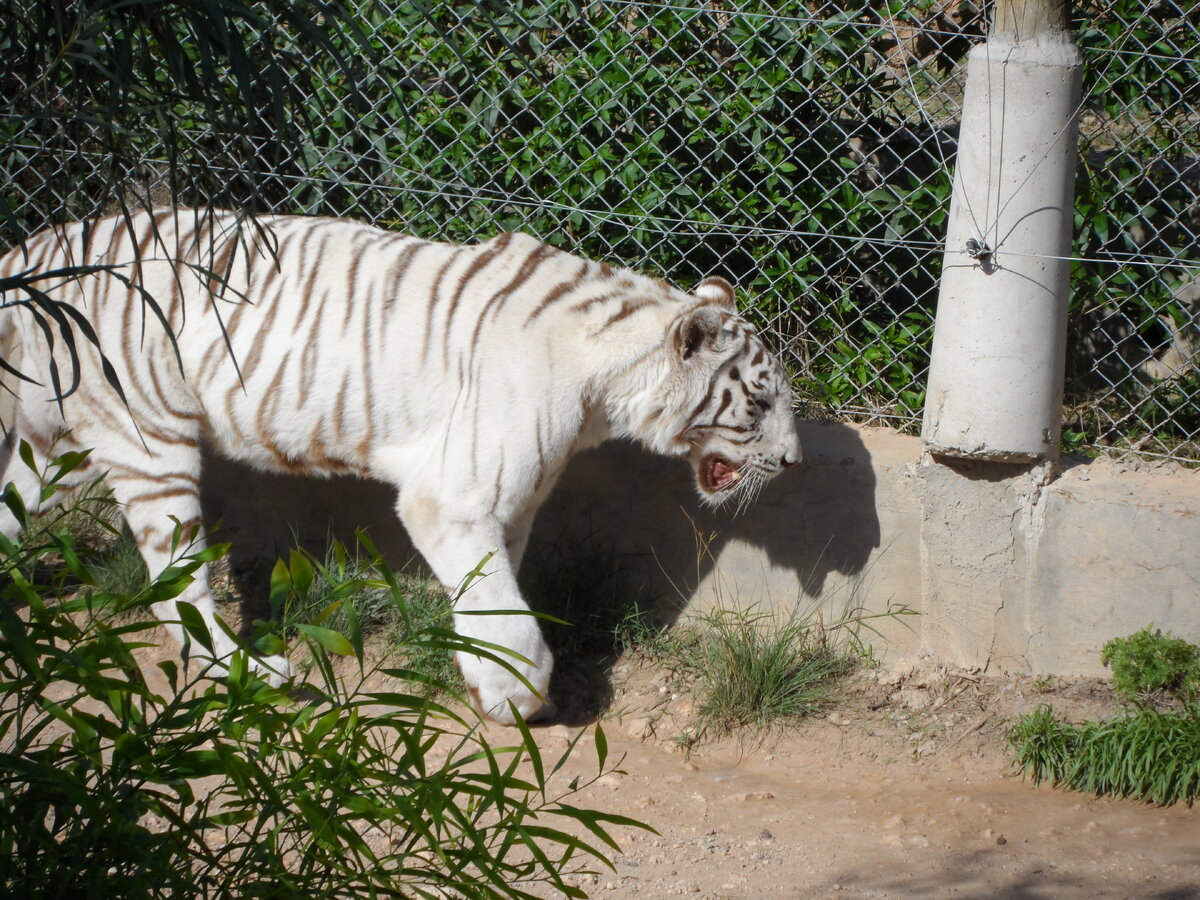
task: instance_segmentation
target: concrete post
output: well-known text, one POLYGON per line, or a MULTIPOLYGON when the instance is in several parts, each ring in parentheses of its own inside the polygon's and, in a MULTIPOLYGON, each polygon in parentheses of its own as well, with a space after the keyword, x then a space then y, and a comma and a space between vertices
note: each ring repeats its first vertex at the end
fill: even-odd
POLYGON ((990 37, 970 55, 922 434, 925 448, 935 454, 1000 461, 1027 462, 1056 460, 1060 439, 1075 171, 1077 156, 1076 122, 1080 93, 1081 57, 1069 31, 1069 0, 997 0, 990 37))

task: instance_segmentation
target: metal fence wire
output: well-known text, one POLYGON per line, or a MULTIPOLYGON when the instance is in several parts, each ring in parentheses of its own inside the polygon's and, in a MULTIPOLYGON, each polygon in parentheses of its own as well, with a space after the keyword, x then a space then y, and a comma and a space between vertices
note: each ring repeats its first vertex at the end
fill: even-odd
MULTIPOLYGON (((268 114, 233 138, 181 122, 173 148, 151 140, 138 149, 140 165, 120 174, 122 191, 149 190, 169 153, 202 160, 203 173, 176 190, 193 202, 237 202, 236 184, 252 181, 256 201, 279 211, 345 215, 434 238, 465 241, 522 229, 569 250, 666 277, 685 288, 711 273, 728 276, 792 369, 810 412, 916 432, 922 408, 968 49, 986 33, 988 6, 947 0, 910 2, 625 2, 409 3, 383 0, 361 5, 361 24, 378 55, 378 69, 359 71, 359 99, 309 123, 304 148, 283 155, 273 144, 268 114)), ((1076 38, 1085 57, 1064 436, 1066 446, 1180 460, 1200 460, 1200 113, 1200 21, 1188 0, 1083 0, 1075 4, 1076 38)), ((0 114, 5 200, 26 233, 110 203, 113 175, 70 111, 31 117, 19 102, 0 114)), ((318 89, 325 110, 347 87, 334 71, 318 89)), ((33 85, 18 84, 24 103, 36 93, 33 85)))

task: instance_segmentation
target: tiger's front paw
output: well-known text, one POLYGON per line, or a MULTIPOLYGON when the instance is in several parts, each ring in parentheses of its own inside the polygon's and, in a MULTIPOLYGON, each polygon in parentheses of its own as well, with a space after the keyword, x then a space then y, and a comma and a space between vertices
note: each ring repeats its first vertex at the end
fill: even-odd
POLYGON ((255 674, 272 687, 277 688, 294 676, 294 669, 286 657, 279 654, 260 658, 251 656, 249 660, 250 667, 255 674))
POLYGON ((513 708, 527 721, 537 718, 543 719, 553 714, 554 709, 548 698, 548 691, 553 665, 553 656, 542 642, 536 654, 524 654, 532 665, 514 658, 510 664, 522 677, 493 661, 460 652, 454 658, 464 677, 472 706, 481 715, 501 724, 510 725, 515 723, 513 708))
MULTIPOLYGON (((258 657, 247 653, 246 658, 249 671, 272 687, 278 688, 293 677, 294 669, 286 657, 279 655, 258 657)), ((189 659, 208 669, 209 677, 224 678, 229 675, 229 662, 231 654, 214 659, 206 655, 192 655, 189 659)))

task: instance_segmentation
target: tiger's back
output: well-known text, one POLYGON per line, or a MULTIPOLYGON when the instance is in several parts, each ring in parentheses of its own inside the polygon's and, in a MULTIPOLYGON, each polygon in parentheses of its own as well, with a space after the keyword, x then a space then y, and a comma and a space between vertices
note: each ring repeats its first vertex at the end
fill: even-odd
MULTIPOLYGON (((59 269, 65 264, 102 266, 94 275, 38 286, 87 315, 125 393, 127 407, 101 376, 99 353, 80 340, 82 381, 58 406, 50 387, 17 383, 21 409, 9 439, 26 438, 44 456, 64 427, 107 476, 152 571, 167 565, 171 518, 199 523, 199 444, 263 468, 314 474, 355 473, 396 485, 398 513, 437 576, 452 589, 490 553, 489 574, 458 599, 455 625, 466 634, 496 639, 523 657, 515 665, 535 689, 531 692, 502 667, 467 655, 459 660, 482 709, 503 720, 510 699, 525 715, 537 709, 548 686, 551 660, 534 620, 526 616, 471 618, 472 609, 525 609, 514 581, 533 515, 574 451, 612 436, 632 437, 656 451, 689 457, 705 496, 754 493, 736 482, 763 481, 799 457, 783 370, 733 308, 732 288, 713 278, 692 295, 628 271, 578 258, 523 235, 506 234, 472 247, 433 243, 339 220, 281 217, 245 222, 232 213, 159 212, 46 231, 0 261, 0 274, 59 269)), ((50 355, 28 310, 7 303, 2 327, 19 333, 27 373, 46 373, 50 355)), ((187 598, 212 617, 211 598, 204 589, 187 598)), ((60 343, 55 350, 60 370, 69 366, 60 343)), ((156 610, 168 623, 176 617, 173 607, 156 610)), ((10 467, 23 494, 31 487, 10 467)))

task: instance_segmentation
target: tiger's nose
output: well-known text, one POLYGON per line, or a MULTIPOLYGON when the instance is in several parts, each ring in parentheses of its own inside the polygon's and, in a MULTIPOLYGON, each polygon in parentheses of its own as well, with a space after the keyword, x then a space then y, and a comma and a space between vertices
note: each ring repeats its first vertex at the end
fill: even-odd
POLYGON ((794 454, 786 454, 780 458, 780 466, 783 468, 790 468, 798 464, 801 460, 801 455, 798 451, 794 454))

